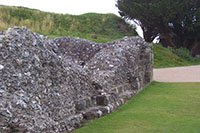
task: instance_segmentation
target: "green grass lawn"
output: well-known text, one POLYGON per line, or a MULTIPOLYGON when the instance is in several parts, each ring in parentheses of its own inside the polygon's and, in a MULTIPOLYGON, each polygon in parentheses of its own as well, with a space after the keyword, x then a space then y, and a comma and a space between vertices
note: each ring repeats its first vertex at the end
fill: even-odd
POLYGON ((111 114, 101 118, 97 120, 92 121, 82 128, 74 131, 74 133, 199 133, 200 131, 200 83, 162 83, 154 82, 148 86, 147 88, 126 104, 122 106, 115 112, 111 114))

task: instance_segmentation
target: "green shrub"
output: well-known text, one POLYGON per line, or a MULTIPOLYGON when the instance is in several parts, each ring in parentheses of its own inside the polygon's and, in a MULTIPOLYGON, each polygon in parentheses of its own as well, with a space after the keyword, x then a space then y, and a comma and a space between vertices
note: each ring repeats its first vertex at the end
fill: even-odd
POLYGON ((184 48, 175 49, 171 48, 166 48, 164 47, 160 44, 155 44, 153 45, 154 55, 154 67, 156 68, 173 67, 180 66, 184 66, 195 65, 200 64, 200 59, 196 58, 193 58, 190 54, 188 50, 184 48))
POLYGON ((178 48, 176 49, 170 48, 173 53, 182 58, 188 60, 192 60, 193 58, 190 53, 188 49, 184 48, 178 48))

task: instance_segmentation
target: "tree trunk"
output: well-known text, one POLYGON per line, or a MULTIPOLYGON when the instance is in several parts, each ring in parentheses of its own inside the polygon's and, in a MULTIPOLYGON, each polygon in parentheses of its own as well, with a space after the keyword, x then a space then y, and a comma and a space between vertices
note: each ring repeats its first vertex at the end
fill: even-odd
MULTIPOLYGON (((173 31, 166 30, 166 32, 160 33, 160 43, 165 47, 181 48, 179 47, 187 48, 190 52, 193 57, 197 56, 200 57, 200 39, 196 39, 186 36, 174 33, 173 31)), ((153 29, 144 27, 142 27, 144 35, 144 37, 145 41, 150 42, 152 42, 156 36, 155 35, 153 29)))
POLYGON ((150 32, 146 31, 147 32, 143 32, 144 38, 146 42, 153 42, 152 36, 150 32))
POLYGON ((174 34, 175 33, 161 33, 159 37, 160 39, 160 43, 165 47, 172 47, 176 48, 175 42, 174 39, 175 41, 174 34))
POLYGON ((182 47, 188 49, 193 57, 198 56, 199 58, 200 54, 200 41, 199 39, 189 38, 186 36, 177 36, 173 33, 168 34, 170 33, 166 34, 161 34, 160 37, 160 43, 165 47, 169 47, 178 48, 182 47))
POLYGON ((189 48, 190 52, 193 57, 197 57, 195 56, 200 57, 200 40, 194 39, 190 41, 189 44, 190 45, 189 48))
POLYGON ((154 38, 156 37, 153 33, 153 29, 142 26, 141 27, 143 31, 144 38, 146 42, 151 42, 149 43, 153 42, 154 38))

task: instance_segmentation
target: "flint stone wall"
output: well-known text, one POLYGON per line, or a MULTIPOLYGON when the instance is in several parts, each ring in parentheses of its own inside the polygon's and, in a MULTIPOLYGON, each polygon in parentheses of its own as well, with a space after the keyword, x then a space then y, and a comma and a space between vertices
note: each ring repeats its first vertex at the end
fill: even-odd
POLYGON ((23 132, 38 133, 42 132, 57 133, 65 131, 70 132, 74 129, 79 127, 88 120, 102 116, 113 111, 119 106, 143 89, 145 85, 151 82, 152 78, 152 69, 153 55, 151 47, 139 37, 131 37, 109 43, 96 43, 81 39, 65 38, 49 39, 46 37, 32 32, 25 28, 20 28, 14 27, 0 33, 0 132, 23 132))

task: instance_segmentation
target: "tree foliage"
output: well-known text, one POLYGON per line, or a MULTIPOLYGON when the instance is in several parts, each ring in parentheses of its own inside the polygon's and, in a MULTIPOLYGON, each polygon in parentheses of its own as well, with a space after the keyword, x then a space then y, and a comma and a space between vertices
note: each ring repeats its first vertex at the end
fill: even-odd
POLYGON ((179 47, 185 47, 189 49, 193 55, 200 54, 200 0, 117 0, 117 6, 120 10, 119 12, 122 17, 128 19, 137 20, 142 28, 144 33, 144 37, 146 41, 150 42, 157 36, 159 36, 161 42, 164 46, 179 47))

